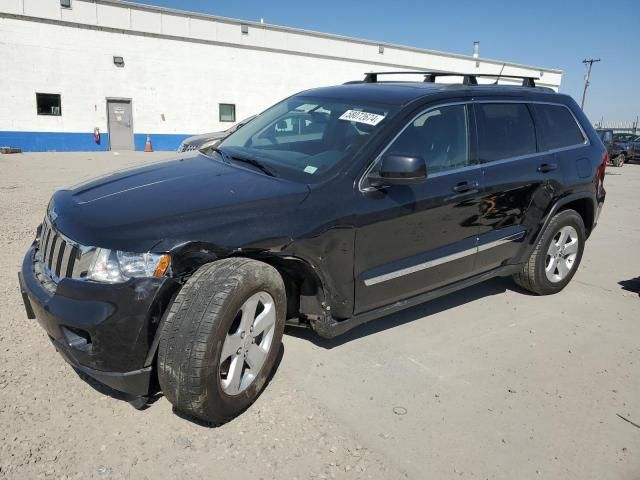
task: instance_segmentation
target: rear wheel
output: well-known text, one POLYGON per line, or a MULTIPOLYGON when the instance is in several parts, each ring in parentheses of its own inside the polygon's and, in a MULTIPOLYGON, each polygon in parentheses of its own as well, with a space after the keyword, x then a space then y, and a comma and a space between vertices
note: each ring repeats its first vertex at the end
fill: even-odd
POLYGON ((515 282, 523 288, 540 295, 546 295, 559 292, 570 282, 578 267, 582 257, 586 235, 583 219, 575 210, 565 210, 554 216, 522 270, 514 276, 515 282))
POLYGON ((624 154, 620 154, 616 158, 615 157, 613 162, 615 167, 622 167, 626 162, 626 157, 624 154))
POLYGON ((201 267, 185 285, 175 299, 162 330, 158 354, 158 374, 160 386, 168 400, 179 410, 187 414, 212 423, 227 422, 250 406, 262 390, 275 364, 283 334, 286 312, 285 288, 281 277, 274 268, 264 263, 248 259, 234 258, 218 261, 201 267))

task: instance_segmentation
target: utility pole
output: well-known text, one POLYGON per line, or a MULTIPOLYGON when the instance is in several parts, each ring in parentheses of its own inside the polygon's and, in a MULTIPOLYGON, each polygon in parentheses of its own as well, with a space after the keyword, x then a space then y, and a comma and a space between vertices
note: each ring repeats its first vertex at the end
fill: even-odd
POLYGON ((599 59, 586 59, 581 62, 588 66, 588 69, 587 74, 585 77, 585 83, 584 88, 581 105, 581 109, 584 109, 585 100, 586 96, 587 90, 590 84, 590 79, 593 62, 594 63, 602 61, 599 59))

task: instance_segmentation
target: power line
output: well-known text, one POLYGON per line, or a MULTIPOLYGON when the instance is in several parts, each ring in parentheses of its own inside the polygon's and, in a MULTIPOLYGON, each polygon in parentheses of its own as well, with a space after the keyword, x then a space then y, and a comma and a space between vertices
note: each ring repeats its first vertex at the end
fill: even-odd
POLYGON ((582 99, 581 105, 581 109, 584 109, 585 102, 587 90, 590 84, 590 79, 593 63, 600 62, 600 59, 586 59, 581 62, 588 66, 587 74, 585 77, 585 82, 582 99))

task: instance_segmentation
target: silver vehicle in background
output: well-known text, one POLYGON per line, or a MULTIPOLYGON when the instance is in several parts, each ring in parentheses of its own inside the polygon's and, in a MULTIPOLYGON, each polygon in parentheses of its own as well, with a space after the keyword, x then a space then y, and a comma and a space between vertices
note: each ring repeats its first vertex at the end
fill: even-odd
POLYGON ((180 145, 177 151, 181 153, 186 152, 194 151, 216 147, 220 142, 255 118, 258 115, 254 115, 237 123, 231 127, 223 131, 207 133, 186 138, 180 145))

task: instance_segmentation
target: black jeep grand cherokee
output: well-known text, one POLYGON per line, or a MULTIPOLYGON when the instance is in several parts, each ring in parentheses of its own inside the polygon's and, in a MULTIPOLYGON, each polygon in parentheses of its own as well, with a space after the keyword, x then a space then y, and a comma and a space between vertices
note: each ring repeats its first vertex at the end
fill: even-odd
POLYGON ((228 138, 213 152, 118 173, 54 194, 19 276, 27 313, 38 320, 64 358, 78 370, 122 393, 140 405, 159 388, 180 411, 208 421, 225 422, 242 411, 257 397, 275 363, 286 323, 309 327, 329 338, 367 321, 496 276, 512 275, 519 285, 540 295, 560 292, 576 273, 587 237, 594 228, 604 200, 605 149, 586 117, 570 97, 535 87, 533 79, 524 79, 523 86, 477 85, 476 76, 465 76, 462 84, 435 84, 435 74, 425 72, 425 82, 377 82, 378 74, 368 74, 365 81, 303 92, 278 103, 228 138))

